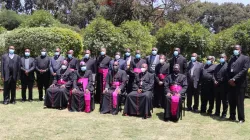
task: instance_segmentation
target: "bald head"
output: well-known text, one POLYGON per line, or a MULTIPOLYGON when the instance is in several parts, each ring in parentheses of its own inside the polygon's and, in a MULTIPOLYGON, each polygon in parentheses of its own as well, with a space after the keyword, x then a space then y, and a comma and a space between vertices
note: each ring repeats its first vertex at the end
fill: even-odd
POLYGON ((114 71, 118 71, 119 67, 119 63, 120 62, 116 61, 113 63, 113 67, 114 71))

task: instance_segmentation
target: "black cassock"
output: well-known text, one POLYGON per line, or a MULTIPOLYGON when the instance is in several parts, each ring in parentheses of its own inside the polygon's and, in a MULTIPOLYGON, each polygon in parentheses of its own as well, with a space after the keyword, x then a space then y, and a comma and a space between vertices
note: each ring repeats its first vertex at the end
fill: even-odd
POLYGON ((128 70, 126 67, 126 71, 129 78, 128 81, 126 88, 126 92, 128 93, 132 92, 133 87, 133 83, 135 79, 135 74, 134 69, 141 69, 142 64, 147 62, 145 61, 147 60, 141 59, 133 59, 131 62, 130 67, 128 70))
POLYGON ((164 98, 165 100, 164 87, 165 77, 167 77, 169 73, 169 65, 168 63, 160 64, 160 63, 156 65, 155 72, 155 82, 154 86, 155 84, 154 91, 154 104, 153 102, 154 107, 164 107, 164 98), (160 81, 164 83, 161 86, 159 83, 160 81))
POLYGON ((227 72, 229 80, 230 79, 235 79, 235 84, 237 85, 233 86, 229 85, 228 92, 229 90, 229 97, 230 113, 230 117, 234 119, 236 114, 236 109, 237 107, 238 119, 239 120, 245 120, 244 109, 244 99, 245 93, 244 93, 247 86, 246 81, 247 83, 247 73, 249 66, 249 58, 246 56, 242 54, 239 55, 241 56, 233 56, 230 60, 228 64, 227 72))
POLYGON ((135 80, 133 84, 133 91, 127 95, 127 98, 125 104, 124 110, 124 114, 131 115, 135 115, 145 117, 145 118, 152 115, 151 114, 150 110, 152 109, 152 92, 154 85, 154 74, 147 72, 144 73, 136 74, 135 80), (137 93, 138 89, 142 89, 142 93, 137 93))
POLYGON ((181 55, 178 55, 176 58, 175 56, 173 57, 169 60, 170 66, 170 74, 173 73, 173 67, 175 64, 179 64, 180 68, 180 73, 182 74, 186 74, 187 70, 187 61, 185 57, 181 55))
POLYGON ((123 92, 126 84, 127 79, 127 75, 125 71, 123 70, 118 70, 117 72, 111 71, 109 73, 106 78, 106 87, 108 90, 108 92, 107 93, 103 93, 102 103, 101 108, 101 114, 110 113, 114 115, 118 114, 119 110, 119 95, 117 95, 116 105, 113 104, 113 92, 117 89, 119 88, 121 91, 122 92, 123 92), (115 85, 114 82, 118 82, 120 83, 119 85, 115 85))
MULTIPOLYGON (((77 71, 75 71, 73 75, 73 89, 76 89, 76 92, 71 92, 69 102, 69 111, 79 111, 81 112, 85 110, 85 99, 84 94, 86 94, 83 88, 83 84, 80 80, 83 78, 89 79, 88 80, 88 82, 86 88, 87 89, 89 90, 91 95, 92 96, 94 88, 93 85, 92 71, 88 70, 84 72, 83 72, 79 70, 77 71)), ((91 110, 95 110, 94 109, 93 101, 91 101, 92 105, 91 106, 91 110)), ((93 99, 92 97, 91 100, 93 99)))
POLYGON ((44 105, 48 107, 49 108, 66 108, 68 103, 69 92, 72 86, 73 73, 70 69, 64 70, 60 69, 54 77, 53 83, 56 86, 48 88, 45 97, 44 105), (65 85, 65 88, 61 88, 62 85, 65 85))
POLYGON ((72 71, 75 70, 79 69, 77 68, 78 64, 78 62, 77 58, 73 57, 71 59, 67 58, 65 59, 68 63, 69 67, 72 71))
POLYGON ((109 63, 112 59, 108 56, 99 56, 97 60, 97 75, 96 79, 97 81, 96 94, 95 98, 96 102, 101 103, 102 99, 101 100, 102 96, 102 93, 105 88, 105 85, 102 84, 105 84, 106 77, 104 73, 108 74, 107 72, 109 67, 109 63))
POLYGON ((186 75, 178 73, 180 74, 174 75, 176 74, 172 74, 168 76, 167 77, 165 80, 164 85, 165 93, 164 91, 165 95, 168 93, 171 93, 170 88, 170 86, 176 84, 182 87, 182 90, 178 93, 181 95, 179 99, 179 104, 176 115, 175 117, 172 116, 171 109, 171 98, 170 96, 165 96, 165 104, 166 102, 164 109, 165 113, 164 111, 164 119, 174 119, 178 120, 180 116, 178 115, 181 113, 179 113, 181 105, 182 102, 181 97, 184 97, 188 86, 187 81, 186 75))

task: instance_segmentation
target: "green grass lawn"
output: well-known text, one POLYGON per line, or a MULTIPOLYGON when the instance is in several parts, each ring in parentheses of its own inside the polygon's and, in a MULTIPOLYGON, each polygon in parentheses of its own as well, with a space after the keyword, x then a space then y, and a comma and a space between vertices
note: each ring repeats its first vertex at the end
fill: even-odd
MULTIPOLYGON (((18 90, 17 95, 18 101, 16 105, 6 105, 0 104, 0 140, 9 139, 22 140, 32 139, 36 140, 43 139, 50 139, 57 140, 64 139, 68 140, 77 139, 138 139, 143 140, 147 139, 149 140, 160 139, 164 140, 171 139, 177 139, 179 140, 184 139, 201 140, 205 139, 236 140, 242 139, 243 140, 250 140, 250 125, 249 121, 250 109, 250 99, 245 100, 246 121, 243 125, 236 122, 231 122, 208 116, 202 116, 198 114, 187 112, 185 117, 177 123, 162 121, 163 113, 163 109, 154 109, 153 117, 149 119, 144 120, 138 117, 125 117, 120 114, 116 116, 99 114, 98 109, 89 114, 83 113, 76 113, 68 112, 68 110, 44 109, 43 106, 43 102, 34 101, 24 103, 20 102, 21 93, 18 90)), ((35 88, 34 99, 38 98, 37 90, 35 88)), ((2 93, 1 91, 0 99, 2 102, 2 93)), ((95 108, 99 108, 98 104, 95 108)))

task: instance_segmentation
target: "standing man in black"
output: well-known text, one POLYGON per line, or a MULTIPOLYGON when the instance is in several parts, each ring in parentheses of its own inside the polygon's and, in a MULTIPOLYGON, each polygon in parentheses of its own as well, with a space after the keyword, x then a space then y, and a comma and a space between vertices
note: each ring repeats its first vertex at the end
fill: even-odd
POLYGON ((179 64, 180 68, 180 73, 182 74, 186 74, 187 70, 187 62, 186 58, 181 55, 181 51, 180 48, 174 48, 174 51, 173 56, 170 60, 170 73, 173 73, 173 67, 175 64, 179 64))
POLYGON ((221 104, 222 102, 223 108, 223 112, 222 110, 221 118, 225 118, 227 113, 228 107, 228 100, 227 96, 228 84, 227 67, 228 65, 226 61, 227 60, 227 56, 225 54, 221 54, 220 57, 220 62, 215 69, 213 78, 215 89, 214 88, 216 100, 216 105, 215 116, 220 116, 220 112, 221 104))
POLYGON ((11 103, 14 104, 16 103, 15 98, 16 100, 16 83, 19 77, 20 67, 20 58, 18 55, 14 54, 15 48, 14 46, 10 46, 9 48, 9 52, 3 55, 2 54, 1 65, 1 77, 4 82, 4 89, 3 100, 3 104, 7 105, 7 104, 11 103), (11 93, 11 100, 10 97, 10 91, 11 93))
POLYGON ((41 56, 38 56, 36 59, 36 68, 37 82, 39 94, 39 100, 42 101, 43 101, 43 88, 45 88, 45 94, 49 86, 50 74, 50 59, 47 55, 47 52, 45 48, 44 47, 41 51, 41 56))
POLYGON ((238 118, 239 122, 242 123, 245 121, 244 110, 244 100, 246 85, 246 79, 247 73, 249 66, 249 58, 241 53, 242 48, 241 47, 240 45, 236 45, 234 48, 233 55, 228 64, 227 72, 228 74, 229 82, 228 80, 229 85, 229 89, 228 87, 229 93, 229 99, 230 111, 230 115, 229 119, 235 121, 233 120, 236 120, 235 114, 236 116, 236 108, 237 106, 238 118))
POLYGON ((203 67, 203 64, 197 61, 197 54, 195 53, 193 53, 191 57, 191 60, 188 65, 187 70, 187 79, 188 83, 187 96, 187 110, 189 111, 193 110, 194 112, 198 112, 199 102, 199 92, 200 86, 199 88, 200 77, 201 71, 203 67), (193 109, 192 106, 192 99, 194 96, 194 100, 193 109))
POLYGON ((72 72, 73 71, 77 70, 78 63, 78 59, 74 57, 74 51, 73 50, 69 50, 67 53, 67 58, 64 59, 68 62, 69 66, 69 68, 72 72))
POLYGON ((154 47, 153 49, 152 47, 152 54, 146 57, 146 61, 148 66, 148 72, 153 73, 155 73, 155 68, 158 63, 159 65, 159 59, 160 61, 159 57, 158 53, 157 55, 158 49, 154 47))
POLYGON ((91 52, 90 50, 86 50, 84 53, 84 55, 82 59, 78 62, 78 67, 77 65, 78 70, 81 69, 80 66, 80 62, 83 61, 85 62, 87 69, 87 70, 91 70, 92 72, 92 74, 94 82, 96 81, 95 78, 97 69, 96 66, 97 66, 96 64, 96 60, 91 57, 91 52))
POLYGON ((214 72, 216 65, 214 64, 214 60, 212 56, 208 56, 207 59, 206 64, 202 70, 201 73, 201 114, 206 113, 209 115, 211 115, 214 107, 214 83, 213 78, 214 72), (209 101, 209 107, 207 111, 207 105, 209 101))
POLYGON ((52 80, 54 76, 55 78, 56 74, 61 67, 62 63, 63 62, 65 58, 61 55, 61 50, 60 48, 56 48, 54 54, 54 56, 50 58, 51 62, 50 61, 51 66, 50 64, 50 69, 51 77, 50 77, 51 79, 50 84, 51 84, 53 80, 52 80))
POLYGON ((24 57, 21 58, 21 77, 22 93, 22 102, 25 102, 26 100, 26 90, 28 86, 28 88, 29 93, 28 100, 31 101, 33 100, 33 87, 35 78, 34 73, 35 67, 35 59, 31 57, 30 56, 30 51, 29 49, 25 49, 25 52, 24 57))

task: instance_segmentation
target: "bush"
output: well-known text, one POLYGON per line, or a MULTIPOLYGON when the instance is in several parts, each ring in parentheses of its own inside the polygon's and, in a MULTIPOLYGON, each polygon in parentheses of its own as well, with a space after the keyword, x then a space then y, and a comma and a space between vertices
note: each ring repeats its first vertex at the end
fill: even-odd
POLYGON ((122 45, 124 48, 130 48, 133 54, 137 49, 141 50, 144 55, 145 55, 151 52, 152 47, 154 47, 156 43, 156 41, 155 37, 150 34, 150 26, 145 25, 147 26, 142 25, 139 21, 127 21, 123 23, 122 23, 120 27, 123 36, 123 40, 122 45))
POLYGON ((18 15, 16 12, 9 10, 4 10, 0 12, 0 26, 2 26, 8 30, 12 30, 18 27, 22 24, 23 20, 22 16, 18 15))
POLYGON ((205 28, 200 24, 196 23, 197 24, 192 25, 187 22, 183 21, 181 21, 177 23, 167 23, 164 27, 159 29, 156 34, 157 42, 158 40, 157 46, 160 52, 164 53, 167 52, 171 52, 170 54, 172 57, 173 48, 178 47, 180 48, 183 54, 189 55, 194 52, 195 52, 204 56, 210 53, 211 53, 213 44, 213 37, 211 33, 205 28))
POLYGON ((42 10, 38 10, 36 11, 32 14, 33 15, 27 17, 26 21, 20 26, 25 27, 48 27, 57 26, 59 23, 60 25, 59 21, 56 20, 48 11, 42 10))
POLYGON ((114 56, 114 53, 119 50, 123 50, 123 47, 121 46, 122 40, 120 29, 116 27, 109 21, 108 21, 101 17, 94 19, 85 29, 84 29, 82 33, 84 37, 84 46, 92 51, 92 54, 96 56, 99 55, 100 48, 105 47, 103 48, 107 48, 107 54, 113 56, 114 56))
POLYGON ((48 51, 53 52, 56 47, 60 47, 62 51, 63 52, 67 52, 67 50, 71 49, 75 51, 75 55, 78 56, 82 50, 82 39, 80 35, 72 30, 54 27, 50 28, 38 27, 36 28, 23 28, 14 30, 7 34, 6 33, 5 40, 5 46, 6 48, 11 45, 15 46, 16 48, 16 53, 19 54, 23 54, 25 48, 30 48, 32 52, 31 53, 32 56, 36 56, 40 55, 40 51, 44 46, 48 51))
POLYGON ((6 30, 4 27, 0 26, 0 34, 4 33, 6 30))

